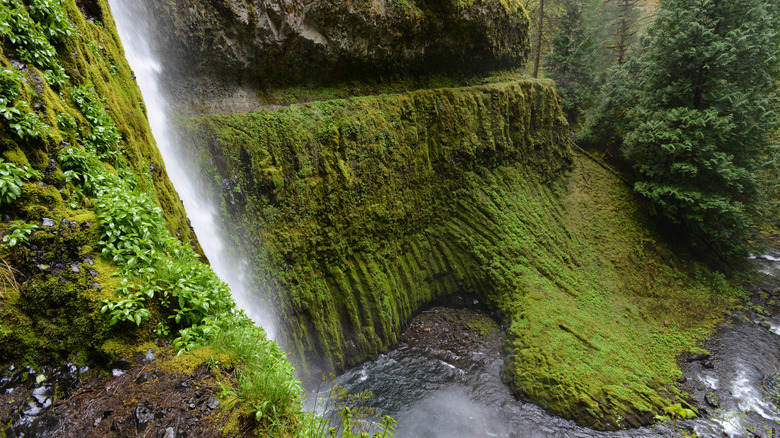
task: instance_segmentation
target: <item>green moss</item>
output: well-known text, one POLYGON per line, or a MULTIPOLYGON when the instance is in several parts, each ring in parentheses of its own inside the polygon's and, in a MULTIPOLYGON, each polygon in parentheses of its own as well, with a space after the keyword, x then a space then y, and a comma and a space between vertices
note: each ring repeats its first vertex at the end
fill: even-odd
MULTIPOLYGON (((101 355, 97 347, 113 335, 99 309, 101 299, 112 298, 119 279, 111 275, 117 267, 99 258, 97 226, 86 226, 87 222, 96 223, 95 200, 85 195, 76 184, 68 183, 57 159, 61 148, 84 146, 92 132, 75 99, 82 84, 94 90, 98 104, 110 115, 121 138, 119 155, 108 157, 106 167, 122 170, 123 177, 137 180, 164 210, 170 231, 188 243, 198 245, 188 225, 183 208, 166 174, 147 121, 141 95, 127 63, 106 0, 96 0, 89 10, 97 14, 87 18, 74 0, 64 0, 61 8, 75 31, 50 38, 52 21, 40 26, 12 27, 2 32, 37 32, 49 41, 37 43, 40 48, 50 43, 54 50, 19 68, 20 47, 19 39, 0 37, 0 69, 14 96, 5 96, 7 105, 15 105, 32 123, 24 129, 15 128, 4 119, 0 125, 3 159, 19 165, 27 165, 41 172, 42 178, 23 183, 21 196, 11 203, 0 206, 3 216, 39 225, 30 246, 0 252, 0 256, 17 270, 18 288, 0 296, 0 311, 3 315, 1 360, 18 360, 41 363, 50 360, 61 360, 80 351, 101 355), (68 76, 60 82, 53 82, 51 73, 59 65, 68 76), (54 227, 41 226, 43 218, 53 219, 54 227), (150 175, 150 163, 156 170, 150 175)), ((20 0, 0 6, 0 16, 11 12, 26 20, 29 2, 20 0)), ((141 336, 151 337, 151 332, 132 332, 133 343, 141 336)), ((63 30, 68 23, 58 22, 63 30)))
POLYGON ((735 292, 722 277, 679 259, 662 245, 640 215, 630 189, 611 173, 589 161, 575 157, 572 173, 569 136, 555 93, 547 84, 522 82, 456 89, 422 90, 405 94, 320 102, 246 114, 200 116, 181 120, 181 126, 195 142, 196 159, 218 184, 235 246, 252 257, 254 289, 279 292, 287 348, 303 368, 322 360, 328 368, 341 369, 391 346, 411 316, 437 298, 456 293, 474 295, 499 311, 508 327, 506 378, 513 388, 558 413, 593 427, 610 429, 648 422, 671 394, 663 389, 681 375, 674 358, 693 347, 712 329, 735 292))

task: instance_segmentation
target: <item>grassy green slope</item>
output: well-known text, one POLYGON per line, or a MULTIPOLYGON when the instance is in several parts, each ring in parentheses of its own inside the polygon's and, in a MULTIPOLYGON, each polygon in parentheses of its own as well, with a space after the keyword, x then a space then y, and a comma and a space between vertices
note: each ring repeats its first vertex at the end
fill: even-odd
POLYGON ((437 298, 463 292, 485 300, 502 315, 508 328, 506 378, 515 390, 565 416, 601 429, 646 423, 662 405, 679 373, 674 357, 707 335, 733 292, 721 278, 673 256, 646 227, 629 189, 614 175, 570 153, 567 128, 554 91, 548 84, 521 82, 320 102, 246 114, 198 116, 180 121, 200 162, 218 184, 235 243, 252 258, 254 286, 281 297, 278 304, 288 325, 288 348, 301 366, 340 368, 358 362, 392 345, 409 317, 437 298))

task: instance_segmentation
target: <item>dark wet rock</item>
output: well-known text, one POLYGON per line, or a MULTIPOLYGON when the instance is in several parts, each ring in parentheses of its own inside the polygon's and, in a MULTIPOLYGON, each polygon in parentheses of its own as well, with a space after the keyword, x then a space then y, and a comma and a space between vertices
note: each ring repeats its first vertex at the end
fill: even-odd
POLYGON ((212 410, 217 409, 218 405, 219 407, 220 402, 219 400, 212 396, 211 398, 210 396, 206 404, 208 408, 212 410))
POLYGON ((52 370, 39 370, 11 367, 0 376, 0 383, 8 386, 12 393, 0 392, 0 422, 6 429, 0 429, 0 437, 4 431, 8 437, 27 437, 50 436, 48 431, 56 429, 52 436, 67 438, 78 438, 86 436, 138 436, 161 437, 174 425, 180 424, 181 433, 173 433, 177 437, 189 436, 200 437, 220 436, 219 430, 230 417, 221 410, 207 409, 208 401, 213 398, 216 384, 209 370, 204 365, 184 378, 178 374, 168 372, 151 364, 172 358, 171 352, 152 353, 148 356, 141 355, 126 363, 119 362, 111 365, 127 368, 120 376, 100 376, 96 371, 91 378, 83 375, 89 368, 81 369, 69 363, 52 370), (196 407, 191 410, 186 409, 190 402, 196 407), (199 421, 208 415, 208 421, 199 421), (46 375, 45 381, 37 377, 46 375), (131 404, 127 400, 138 400, 131 404), (155 359, 147 362, 147 357, 155 359), (39 428, 32 432, 34 426, 39 428))
POLYGON ((694 353, 689 355, 688 360, 690 362, 699 361, 703 361, 709 359, 712 355, 708 352, 701 352, 697 353, 694 353))
POLYGON ((111 365, 112 370, 113 369, 118 369, 124 371, 125 371, 129 370, 132 366, 132 365, 128 359, 124 358, 120 358, 111 365))
POLYGON ((705 368, 711 369, 715 367, 714 363, 710 360, 705 360, 703 361, 702 362, 702 366, 705 368))
POLYGON ((42 416, 31 424, 28 430, 29 436, 45 438, 46 437, 52 436, 60 429, 60 420, 54 415, 47 414, 42 416))
POLYGON ((169 86, 178 97, 186 98, 199 94, 199 88, 208 88, 213 97, 229 98, 236 84, 242 83, 253 89, 261 89, 267 85, 286 85, 319 83, 349 79, 374 78, 381 74, 458 72, 473 73, 521 66, 529 53, 528 33, 529 19, 518 1, 487 0, 478 2, 427 1, 346 2, 331 0, 312 2, 293 2, 281 0, 265 0, 250 2, 234 0, 176 0, 160 3, 152 19, 158 20, 157 29, 163 29, 156 41, 169 57, 179 61, 171 63, 169 86))
POLYGON ((705 400, 706 402, 710 407, 717 408, 721 405, 720 404, 718 396, 713 392, 707 392, 705 396, 705 400))
POLYGON ((36 416, 40 414, 43 410, 43 408, 39 406, 34 402, 29 402, 27 405, 26 409, 22 410, 22 413, 26 416, 30 417, 31 416, 36 416))
POLYGON ((154 372, 148 372, 140 375, 135 381, 136 384, 139 384, 147 382, 154 380, 156 376, 154 372))
POLYGON ((50 405, 51 401, 51 389, 47 386, 36 387, 32 392, 32 397, 37 401, 39 405, 44 406, 48 402, 50 405))
POLYGON ((138 427, 140 431, 145 430, 149 422, 151 422, 154 418, 154 414, 150 408, 144 403, 139 403, 135 410, 135 420, 138 427))

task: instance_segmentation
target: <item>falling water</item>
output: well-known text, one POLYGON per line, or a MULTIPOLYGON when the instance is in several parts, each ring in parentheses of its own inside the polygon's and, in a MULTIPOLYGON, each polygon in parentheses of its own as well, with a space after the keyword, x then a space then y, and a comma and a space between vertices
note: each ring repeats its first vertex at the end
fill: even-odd
POLYGON ((225 247, 220 225, 216 222, 217 211, 211 196, 207 193, 205 185, 193 178, 197 173, 182 159, 187 154, 181 153, 176 134, 169 122, 170 107, 165 99, 165 93, 160 88, 160 78, 165 68, 149 43, 153 33, 151 27, 150 6, 143 0, 109 0, 110 5, 125 52, 126 57, 135 74, 144 99, 151 128, 164 161, 167 172, 183 203, 203 250, 216 274, 231 287, 233 299, 255 323, 262 325, 270 339, 277 339, 272 314, 257 303, 246 286, 247 261, 231 255, 225 247))

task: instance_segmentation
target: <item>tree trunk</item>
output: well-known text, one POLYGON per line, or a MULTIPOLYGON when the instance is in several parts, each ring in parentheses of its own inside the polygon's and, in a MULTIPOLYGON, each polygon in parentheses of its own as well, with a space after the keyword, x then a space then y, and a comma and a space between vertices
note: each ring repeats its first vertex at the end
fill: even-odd
POLYGON ((540 0, 539 12, 538 31, 538 35, 534 66, 533 78, 538 78, 538 72, 539 68, 541 51, 542 43, 543 30, 544 10, 544 0, 540 0))

